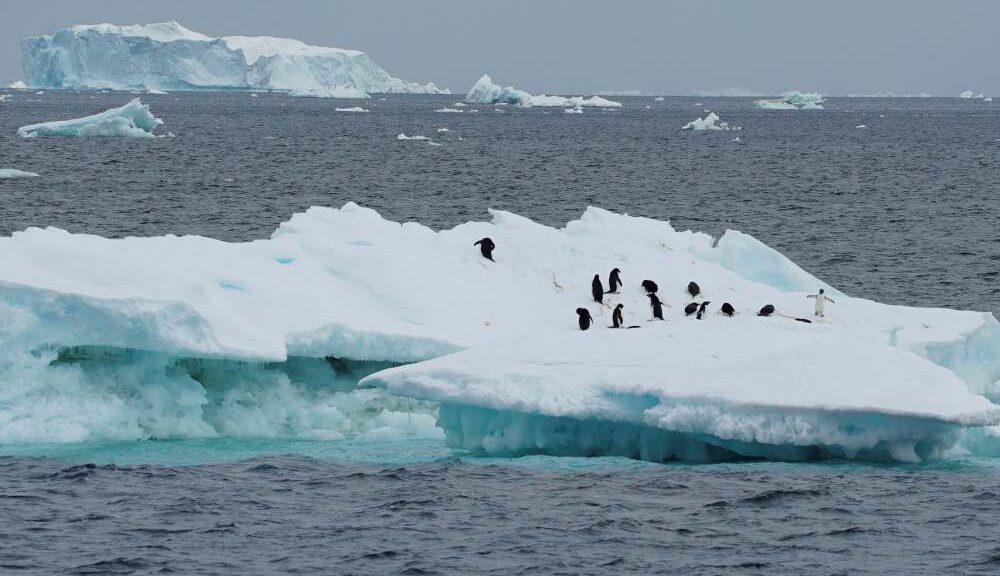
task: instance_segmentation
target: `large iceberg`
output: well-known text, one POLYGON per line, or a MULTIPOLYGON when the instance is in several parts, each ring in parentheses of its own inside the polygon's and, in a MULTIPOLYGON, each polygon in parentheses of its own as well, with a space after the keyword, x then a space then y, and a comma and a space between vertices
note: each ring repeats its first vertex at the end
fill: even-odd
POLYGON ((155 128, 164 122, 152 114, 149 108, 137 98, 122 106, 93 115, 76 119, 47 122, 20 127, 17 131, 18 135, 24 138, 45 137, 122 137, 153 138, 155 128))
POLYGON ((122 26, 108 24, 71 26, 52 35, 27 38, 22 43, 22 61, 27 85, 35 87, 84 89, 159 90, 267 89, 323 94, 347 87, 365 93, 447 93, 434 85, 409 83, 391 76, 360 51, 314 46, 293 39, 237 36, 214 38, 190 30, 175 22, 122 26))
POLYGON ((782 98, 758 100, 754 102, 756 108, 771 110, 816 110, 823 109, 822 103, 825 101, 822 95, 816 92, 802 92, 793 90, 782 94, 782 98))
POLYGON ((507 212, 493 211, 493 222, 472 222, 444 231, 385 220, 374 211, 349 203, 340 209, 312 208, 284 223, 266 240, 234 244, 195 236, 112 239, 33 227, 0 240, 0 423, 0 442, 40 442, 231 435, 323 438, 444 435, 454 447, 490 454, 620 455, 651 460, 800 459, 850 457, 913 461, 945 455, 967 431, 1000 423, 1000 409, 989 400, 1000 398, 1000 324, 988 313, 888 306, 842 294, 751 237, 731 230, 719 238, 674 230, 668 223, 589 208, 579 220, 557 230, 507 212), (590 280, 619 266, 626 285, 599 305, 591 299, 590 280), (712 312, 702 321, 683 316, 688 281, 698 281, 712 312), (638 283, 655 279, 667 308, 665 322, 650 322, 648 301, 638 283), (808 324, 794 319, 811 316, 812 302, 806 296, 820 287, 835 298, 826 319, 808 324), (616 303, 623 303, 628 330, 606 329, 616 303), (486 236, 495 240, 494 262, 483 259, 473 243, 486 236), (576 308, 588 307, 596 324, 584 333, 576 326, 576 308), (732 302, 738 313, 729 319, 714 312, 722 302, 732 302), (769 302, 779 313, 763 319, 754 312, 769 302))
POLYGON ((465 101, 469 103, 480 104, 506 104, 527 107, 537 106, 562 107, 594 106, 599 107, 621 107, 621 103, 608 100, 596 95, 589 98, 580 96, 570 97, 542 95, 532 95, 524 91, 511 87, 502 87, 494 83, 488 74, 484 74, 470 89, 466 96, 465 101))

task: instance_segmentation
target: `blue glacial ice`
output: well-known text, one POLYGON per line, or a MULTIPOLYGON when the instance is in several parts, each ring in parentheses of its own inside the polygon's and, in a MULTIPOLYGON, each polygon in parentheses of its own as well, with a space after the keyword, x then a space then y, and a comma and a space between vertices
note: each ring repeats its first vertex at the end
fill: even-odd
POLYGON ((164 122, 160 119, 155 117, 151 112, 148 105, 144 104, 137 98, 122 106, 89 116, 76 119, 46 122, 20 127, 17 131, 18 135, 24 138, 47 137, 120 137, 153 138, 155 128, 164 122))
POLYGON ((410 83, 391 76, 361 51, 307 45, 297 40, 264 36, 260 37, 233 36, 214 38, 190 30, 175 22, 122 26, 109 24, 79 25, 57 31, 54 35, 26 38, 21 45, 23 67, 27 86, 50 88, 142 90, 184 90, 259 89, 293 91, 303 95, 336 96, 350 90, 351 98, 360 93, 448 93, 434 85, 410 83))
POLYGON ((560 229, 548 227, 510 213, 493 210, 492 222, 470 222, 445 231, 385 220, 374 211, 349 203, 340 209, 314 208, 291 217, 266 240, 235 244, 193 236, 113 239, 34 227, 0 239, 0 436, 0 443, 69 442, 154 438, 445 438, 449 445, 485 454, 621 455, 649 460, 813 459, 834 457, 916 461, 962 453, 1000 453, 1000 354, 1000 324, 988 313, 890 306, 842 294, 750 236, 730 230, 717 241, 706 234, 675 230, 669 223, 592 209, 560 229), (624 304, 625 322, 637 330, 609 330, 610 310, 591 301, 590 278, 621 267, 626 286, 605 301, 624 304), (685 286, 696 279, 713 307, 702 322, 683 317, 685 286), (826 320, 808 324, 793 319, 811 315, 809 295, 824 286, 835 296, 826 320), (648 302, 638 285, 646 277, 658 281, 667 322, 649 322, 648 302), (472 244, 486 235, 496 240, 495 262, 484 261, 472 244), (596 327, 579 332, 574 309, 589 307, 596 327), (778 315, 759 319, 754 313, 764 302, 776 305, 778 315), (738 310, 731 320, 714 312, 727 300, 738 310))

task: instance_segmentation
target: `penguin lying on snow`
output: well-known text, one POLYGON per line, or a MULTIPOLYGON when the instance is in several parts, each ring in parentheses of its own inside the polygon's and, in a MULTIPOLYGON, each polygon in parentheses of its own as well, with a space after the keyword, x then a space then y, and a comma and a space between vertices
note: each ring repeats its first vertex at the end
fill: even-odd
POLYGON ((657 285, 654 281, 646 279, 648 280, 644 280, 641 284, 642 288, 646 291, 647 294, 654 293, 654 294, 659 290, 657 285))
POLYGON ((488 237, 486 237, 474 243, 473 245, 479 245, 480 247, 481 253, 484 258, 494 261, 492 256, 492 252, 495 248, 495 243, 488 237))
POLYGON ((619 289, 622 285, 620 277, 620 271, 618 268, 614 268, 610 273, 609 278, 609 290, 605 293, 618 293, 619 289))
POLYGON ((733 306, 727 302, 721 306, 721 313, 728 317, 733 317, 735 310, 733 306))
POLYGON ((700 286, 696 283, 692 281, 688 283, 687 290, 692 298, 696 297, 701 293, 700 286))
POLYGON ((760 310, 757 315, 763 317, 768 317, 775 313, 775 308, 773 304, 764 305, 760 310))
POLYGON ((588 330, 592 322, 592 318, 589 311, 585 308, 577 308, 576 311, 578 315, 578 321, 580 329, 584 331, 588 330))
POLYGON ((690 316, 696 313, 699 307, 699 303, 693 302, 685 306, 684 310, 685 316, 690 316))

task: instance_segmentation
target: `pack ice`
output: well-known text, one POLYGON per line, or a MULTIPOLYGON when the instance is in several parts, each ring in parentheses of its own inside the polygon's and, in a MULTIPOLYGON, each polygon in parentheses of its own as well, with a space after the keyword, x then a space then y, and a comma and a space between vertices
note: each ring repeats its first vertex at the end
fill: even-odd
POLYGON ((407 82, 391 76, 361 51, 308 45, 297 40, 264 36, 260 37, 234 36, 213 38, 188 29, 175 22, 122 26, 107 24, 73 26, 49 36, 30 37, 21 42, 22 62, 27 85, 34 87, 135 90, 275 89, 306 95, 337 96, 370 92, 401 93, 447 93, 431 83, 423 85, 407 82))
POLYGON ((559 230, 507 212, 492 211, 492 222, 470 222, 445 231, 383 219, 374 211, 350 203, 339 209, 312 208, 284 223, 266 240, 234 244, 196 236, 111 239, 34 227, 0 240, 0 442, 55 442, 158 437, 267 436, 322 438, 444 437, 451 446, 487 454, 619 455, 650 460, 807 459, 837 457, 914 461, 948 455, 968 431, 998 424, 1000 409, 989 400, 1000 397, 1000 326, 991 314, 884 305, 838 292, 750 236, 731 230, 719 238, 675 229, 665 222, 591 209, 559 230), (625 285, 598 305, 591 297, 591 279, 620 267, 625 285), (684 316, 688 281, 698 282, 711 312, 702 320, 684 316), (812 315, 810 295, 822 287, 834 298, 826 318, 807 324, 793 319, 812 315), (644 278, 657 281, 666 321, 650 321, 649 300, 639 285, 644 278), (494 263, 483 258, 472 243, 487 236, 495 240, 494 263), (616 304, 623 303, 627 329, 607 329, 616 304), (589 308, 596 325, 580 332, 575 309, 589 308), (778 313, 768 318, 755 315, 764 303, 776 306, 778 313), (732 319, 716 313, 725 301, 738 310, 732 319))
POLYGON ((505 104, 526 107, 538 106, 561 107, 576 107, 585 106, 608 107, 621 107, 621 103, 611 101, 595 95, 588 98, 581 96, 570 97, 542 95, 532 95, 524 91, 511 87, 502 87, 494 83, 488 74, 484 74, 470 89, 466 96, 465 101, 469 103, 480 104, 505 104))

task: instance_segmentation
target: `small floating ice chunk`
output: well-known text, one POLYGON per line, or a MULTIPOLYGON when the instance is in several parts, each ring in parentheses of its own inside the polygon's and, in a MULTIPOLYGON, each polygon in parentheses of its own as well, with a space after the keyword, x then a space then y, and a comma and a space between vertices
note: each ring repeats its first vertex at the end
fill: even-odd
POLYGON ((793 110, 800 109, 819 110, 823 109, 822 103, 825 101, 822 95, 817 92, 802 92, 794 90, 782 94, 782 98, 757 100, 753 103, 758 109, 775 110, 793 110))
POLYGON ((662 102, 666 99, 665 98, 661 96, 658 96, 654 98, 655 103, 656 102, 662 102))
POLYGON ((15 179, 39 177, 39 174, 36 173, 7 168, 0 168, 0 179, 15 179))
POLYGON ((563 110, 564 113, 577 114, 583 114, 583 110, 581 106, 577 105, 576 107, 572 108, 568 108, 563 110))
POLYGON ((718 130, 725 131, 733 130, 734 131, 742 129, 737 126, 731 126, 726 122, 720 121, 720 117, 715 112, 711 112, 703 118, 697 118, 681 128, 684 130, 707 131, 714 131, 718 130))
POLYGON ((12 97, 10 95, 6 94, 0 94, 0 102, 3 102, 8 100, 12 97))
POLYGON ((249 97, 256 98, 258 97, 258 94, 256 93, 250 93, 249 97))
POLYGON ((857 129, 865 129, 868 127, 864 124, 860 124, 855 127, 857 129))
POLYGON ((17 132, 22 138, 43 137, 129 137, 150 138, 154 137, 153 130, 164 122, 152 114, 147 106, 137 98, 122 106, 94 115, 76 119, 41 123, 20 127, 17 132))
POLYGON ((982 93, 976 93, 970 90, 968 90, 959 94, 959 97, 965 99, 983 99, 985 95, 982 93))
POLYGON ((442 113, 460 113, 465 112, 462 110, 453 108, 449 108, 445 107, 440 109, 435 110, 435 112, 442 113))
POLYGON ((164 91, 157 89, 154 88, 147 90, 146 94, 153 95, 167 95, 168 93, 164 91))
POLYGON ((362 107, 350 107, 348 108, 335 108, 335 112, 343 112, 362 113, 366 113, 370 111, 362 107))
POLYGON ((404 133, 397 134, 397 140, 402 141, 415 140, 422 141, 426 141, 430 140, 430 138, 422 135, 408 136, 404 133))
POLYGON ((452 105, 455 107, 459 107, 457 108, 465 107, 468 105, 462 102, 457 102, 452 105))
POLYGON ((446 127, 438 127, 436 131, 440 133, 449 132, 449 129, 446 127))
POLYGON ((986 96, 988 97, 983 98, 983 102, 991 102, 993 101, 992 97, 986 96))
POLYGON ((10 89, 21 90, 26 90, 27 88, 26 84, 23 81, 19 80, 12 83, 8 86, 10 89))
POLYGON ((352 86, 336 86, 328 88, 304 90, 293 90, 288 93, 289 96, 294 97, 329 98, 366 99, 370 96, 365 92, 352 86))

